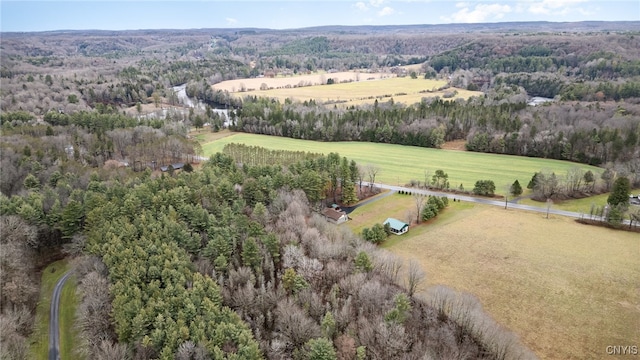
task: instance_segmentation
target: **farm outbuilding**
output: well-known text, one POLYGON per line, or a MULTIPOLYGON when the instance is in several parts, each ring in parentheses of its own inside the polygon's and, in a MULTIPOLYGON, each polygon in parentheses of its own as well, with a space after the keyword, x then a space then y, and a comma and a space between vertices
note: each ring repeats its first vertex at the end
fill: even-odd
POLYGON ((393 218, 388 218, 384 221, 383 225, 389 225, 391 232, 397 235, 401 235, 409 231, 409 224, 393 218))

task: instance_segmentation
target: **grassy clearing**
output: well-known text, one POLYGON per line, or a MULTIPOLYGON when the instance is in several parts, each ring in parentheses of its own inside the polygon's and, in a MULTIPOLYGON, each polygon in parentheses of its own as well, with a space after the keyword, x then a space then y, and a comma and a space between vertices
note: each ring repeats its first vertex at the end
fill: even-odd
POLYGON ((234 93, 243 96, 260 89, 264 84, 268 88, 278 89, 287 87, 291 88, 296 87, 320 86, 321 84, 326 83, 327 79, 331 78, 338 82, 349 81, 353 82, 373 80, 396 77, 396 74, 382 73, 337 72, 335 73, 318 72, 313 74, 290 76, 280 76, 272 78, 266 77, 260 78, 238 79, 225 81, 212 85, 213 90, 222 90, 234 93), (241 92, 242 88, 246 90, 241 92))
MULTIPOLYGON (((577 224, 572 219, 555 216, 545 219, 544 215, 466 203, 454 203, 434 220, 413 228, 404 236, 390 238, 383 246, 406 260, 414 259, 420 262, 427 274, 428 285, 442 284, 475 294, 489 313, 499 322, 518 334, 524 343, 543 359, 577 359, 606 357, 605 347, 612 344, 633 344, 640 336, 640 294, 637 289, 640 274, 639 241, 636 234, 577 224)), ((401 213, 403 206, 409 205, 401 195, 394 195, 354 210, 352 227, 370 226, 381 218, 401 213), (371 224, 365 224, 364 219, 371 220, 371 224)))
POLYGON ((381 223, 389 217, 393 217, 399 220, 407 221, 407 214, 411 214, 411 209, 415 208, 412 196, 400 195, 396 193, 360 207, 354 210, 349 216, 352 220, 347 223, 354 233, 361 233, 362 229, 366 227, 370 227, 376 223, 381 223), (373 209, 383 209, 386 211, 376 211, 373 209))
POLYGON ((337 152, 361 164, 375 164, 381 169, 375 181, 394 185, 407 183, 412 179, 424 181, 426 169, 433 175, 437 169, 441 169, 448 173, 451 187, 456 189, 462 183, 466 190, 471 190, 477 180, 494 180, 497 193, 504 193, 517 178, 524 187, 534 173, 542 169, 553 171, 561 177, 571 168, 579 167, 585 170, 591 170, 597 177, 602 172, 600 168, 563 161, 546 159, 513 156, 416 147, 398 145, 357 142, 321 142, 262 135, 238 133, 215 141, 203 143, 202 147, 204 156, 209 156, 222 150, 225 144, 234 142, 274 149, 305 151, 327 154, 331 152, 337 152))
MULTIPOLYGON (((454 98, 462 98, 466 99, 472 96, 476 96, 483 93, 451 88, 443 91, 436 90, 446 85, 447 81, 405 77, 399 78, 391 78, 362 81, 357 81, 327 85, 320 85, 291 88, 277 88, 262 90, 258 87, 254 90, 235 94, 240 96, 251 95, 262 97, 276 98, 282 101, 289 98, 301 101, 312 99, 322 103, 338 101, 341 106, 372 104, 376 99, 380 102, 388 102, 392 97, 394 101, 410 104, 420 102, 423 97, 442 97, 448 92, 458 91, 454 98)), ((323 76, 331 77, 331 73, 323 76)), ((264 80, 267 85, 270 80, 264 80)))
MULTIPOLYGON (((607 199, 610 193, 602 194, 581 199, 568 200, 554 203, 552 208, 556 209, 580 213, 589 214, 592 205, 603 206, 607 204, 607 199)), ((544 207, 544 203, 528 199, 522 199, 519 203, 527 205, 538 206, 544 207)), ((635 194, 640 193, 640 189, 633 189, 630 193, 635 194)))
POLYGON ((60 359, 81 359, 74 351, 75 349, 74 344, 77 344, 77 336, 79 335, 75 328, 74 324, 77 305, 79 300, 76 294, 77 286, 77 280, 75 275, 69 278, 66 283, 61 294, 60 325, 60 359))
MULTIPOLYGON (((56 283, 65 272, 69 270, 69 264, 64 260, 52 263, 43 270, 41 281, 40 298, 38 303, 33 335, 32 333, 30 342, 31 346, 31 354, 33 359, 48 359, 49 335, 50 304, 53 291, 56 283)), ((61 353, 61 358, 64 358, 61 353)))
POLYGON ((193 137, 202 144, 217 140, 235 134, 227 129, 217 132, 213 132, 207 128, 197 130, 193 129, 189 132, 189 136, 193 137))

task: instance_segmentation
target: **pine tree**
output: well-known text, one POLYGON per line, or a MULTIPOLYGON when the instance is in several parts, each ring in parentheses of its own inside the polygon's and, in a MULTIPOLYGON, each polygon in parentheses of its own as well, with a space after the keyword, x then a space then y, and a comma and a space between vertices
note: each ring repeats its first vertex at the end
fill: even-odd
POLYGON ((40 187, 40 183, 38 179, 32 174, 28 174, 25 178, 23 182, 24 187, 27 189, 37 189, 40 187))
POLYGON ((260 252, 256 242, 253 238, 249 237, 243 244, 242 256, 243 264, 252 268, 257 269, 260 264, 261 260, 260 252))
POLYGON ((357 255, 355 259, 355 268, 361 272, 368 272, 372 270, 373 266, 370 259, 366 252, 362 251, 357 254, 357 255))
POLYGON ((630 182, 628 178, 624 177, 618 177, 615 181, 611 192, 607 200, 608 204, 612 206, 616 206, 620 205, 624 206, 628 206, 629 202, 630 188, 630 182))
POLYGON ((518 180, 515 180, 513 184, 512 184, 510 188, 510 192, 515 198, 523 193, 523 190, 518 180))
POLYGON ((70 238, 77 232, 81 229, 82 225, 83 209, 81 204, 74 200, 71 200, 67 205, 63 211, 61 217, 61 222, 60 227, 64 238, 70 238))
POLYGON ((325 338, 320 338, 316 339, 312 339, 307 342, 306 345, 307 350, 306 359, 313 360, 333 360, 337 359, 336 352, 331 341, 325 338))
POLYGON ((356 203, 358 200, 355 184, 351 180, 347 180, 343 183, 342 190, 342 200, 345 205, 350 205, 356 203))

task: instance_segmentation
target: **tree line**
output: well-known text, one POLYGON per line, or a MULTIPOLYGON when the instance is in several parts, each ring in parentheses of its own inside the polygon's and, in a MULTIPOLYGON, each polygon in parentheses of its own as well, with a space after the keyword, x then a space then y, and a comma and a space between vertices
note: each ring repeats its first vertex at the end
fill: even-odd
POLYGON ((245 132, 323 141, 364 141, 439 148, 446 141, 467 139, 466 150, 566 160, 589 164, 598 165, 610 162, 627 162, 638 156, 640 133, 639 121, 640 108, 635 102, 582 104, 578 103, 560 103, 534 107, 527 106, 519 92, 506 87, 503 92, 494 92, 489 98, 472 98, 467 101, 447 101, 440 99, 425 99, 417 105, 408 105, 385 103, 366 107, 342 109, 338 108, 329 109, 310 103, 294 103, 248 97, 244 99, 242 108, 236 111, 236 122, 231 129, 245 132))
POLYGON ((262 147, 235 143, 231 143, 224 146, 222 152, 234 159, 235 163, 246 164, 250 166, 277 164, 285 166, 292 165, 307 160, 313 160, 324 155, 320 153, 316 153, 300 151, 276 150, 269 149, 262 147))

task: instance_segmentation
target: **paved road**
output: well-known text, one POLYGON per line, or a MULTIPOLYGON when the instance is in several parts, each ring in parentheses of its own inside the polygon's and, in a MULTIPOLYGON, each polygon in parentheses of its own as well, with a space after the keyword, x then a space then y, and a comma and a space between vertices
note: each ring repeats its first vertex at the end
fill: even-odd
POLYGON ((59 353, 59 327, 60 329, 59 320, 60 296, 65 283, 71 274, 71 272, 66 272, 59 280, 55 286, 54 289, 51 301, 49 332, 49 360, 60 360, 59 353))
MULTIPOLYGON (((457 199, 463 201, 475 203, 491 205, 505 207, 505 202, 504 201, 455 194, 428 190, 389 185, 378 183, 373 184, 382 189, 386 189, 394 191, 405 191, 414 193, 418 193, 426 195, 441 196, 445 196, 450 199, 457 199)), ((537 212, 547 214, 547 207, 539 207, 512 203, 508 203, 508 208, 537 212)), ((551 214, 576 218, 584 218, 589 216, 585 214, 549 208, 548 212, 551 214)), ((363 186, 369 186, 369 182, 363 182, 363 186)), ((628 225, 630 220, 625 220, 623 223, 628 225)))

